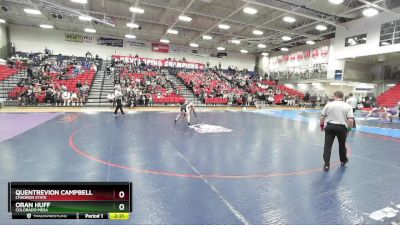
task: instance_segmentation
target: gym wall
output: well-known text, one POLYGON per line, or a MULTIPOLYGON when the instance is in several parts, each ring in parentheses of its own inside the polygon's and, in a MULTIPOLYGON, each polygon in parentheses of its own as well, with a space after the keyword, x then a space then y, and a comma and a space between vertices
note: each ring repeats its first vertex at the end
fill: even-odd
POLYGON ((222 68, 226 69, 229 66, 236 66, 240 69, 246 68, 251 71, 253 71, 255 64, 255 55, 228 52, 228 58, 220 58, 210 57, 211 52, 204 54, 199 54, 195 55, 190 53, 176 53, 172 52, 168 53, 151 52, 151 42, 136 40, 146 44, 147 47, 132 47, 128 44, 128 40, 124 38, 94 34, 75 32, 66 32, 58 30, 49 30, 16 25, 10 25, 10 40, 15 43, 16 51, 31 52, 43 52, 45 47, 53 51, 53 54, 57 54, 61 53, 67 55, 84 56, 87 51, 91 52, 93 56, 97 54, 104 59, 110 59, 111 55, 116 54, 125 56, 138 54, 141 57, 158 59, 171 58, 181 59, 184 57, 189 61, 203 63, 210 62, 210 66, 218 66, 220 61, 222 68), (114 47, 99 45, 96 43, 98 37, 109 37, 113 38, 124 39, 124 47, 114 47), (65 33, 79 34, 92 37, 92 43, 84 43, 65 41, 65 33))

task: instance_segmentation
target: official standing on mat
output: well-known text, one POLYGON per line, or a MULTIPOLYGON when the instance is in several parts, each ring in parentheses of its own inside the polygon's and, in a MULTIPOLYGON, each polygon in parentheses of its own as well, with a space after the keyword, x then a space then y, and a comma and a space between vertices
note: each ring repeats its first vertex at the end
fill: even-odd
POLYGON ((328 172, 330 165, 331 151, 332 147, 335 137, 337 137, 339 144, 339 153, 341 164, 341 166, 345 166, 348 161, 347 155, 346 142, 347 134, 351 129, 354 122, 354 116, 352 106, 344 102, 343 101, 343 92, 337 90, 334 94, 334 101, 327 104, 324 108, 321 114, 320 122, 320 126, 321 130, 325 130, 325 141, 323 157, 325 163, 323 169, 328 172), (325 122, 327 123, 325 128, 325 122))
POLYGON ((117 86, 115 90, 114 96, 115 96, 116 101, 117 105, 115 110, 114 112, 114 116, 117 116, 118 109, 120 109, 120 110, 123 116, 124 114, 125 116, 123 109, 122 103, 122 99, 123 95, 121 91, 121 87, 119 86, 117 86))
MULTIPOLYGON (((346 103, 350 105, 351 106, 353 110, 353 115, 355 111, 356 111, 357 107, 357 100, 353 95, 353 93, 351 93, 350 92, 349 97, 346 101, 346 103)), ((354 118, 354 121, 353 128, 356 128, 356 122, 354 118)))

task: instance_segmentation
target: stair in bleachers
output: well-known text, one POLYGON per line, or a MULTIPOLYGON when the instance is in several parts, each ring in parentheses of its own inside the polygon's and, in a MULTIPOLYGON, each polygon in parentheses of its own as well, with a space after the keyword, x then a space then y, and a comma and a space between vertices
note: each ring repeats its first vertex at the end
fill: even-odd
POLYGON ((107 98, 107 93, 112 93, 114 90, 114 81, 113 77, 108 78, 105 75, 104 71, 105 67, 102 67, 98 72, 94 79, 91 89, 89 93, 88 100, 86 106, 97 106, 106 107, 112 105, 108 102, 107 98), (104 79, 104 84, 103 82, 104 79))
POLYGON ((400 82, 393 87, 388 90, 377 97, 377 102, 379 106, 394 107, 400 100, 400 82))
POLYGON ((197 106, 204 106, 204 104, 200 102, 198 98, 195 95, 192 90, 191 90, 179 79, 174 75, 170 74, 167 74, 167 79, 173 82, 179 91, 182 96, 184 97, 187 102, 192 102, 197 106))
POLYGON ((13 90, 17 85, 18 81, 22 78, 25 78, 27 75, 26 70, 22 70, 20 71, 15 73, 0 81, 0 101, 3 101, 7 99, 8 97, 9 92, 13 90))

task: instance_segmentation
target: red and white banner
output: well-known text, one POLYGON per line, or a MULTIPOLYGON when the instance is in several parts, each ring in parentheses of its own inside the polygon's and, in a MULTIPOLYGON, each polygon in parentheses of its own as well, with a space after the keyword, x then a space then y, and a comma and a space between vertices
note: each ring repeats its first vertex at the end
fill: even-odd
POLYGON ((272 63, 275 64, 285 64, 291 62, 297 61, 301 62, 302 61, 315 60, 319 59, 322 61, 328 61, 329 47, 330 46, 322 46, 310 49, 309 49, 302 51, 294 52, 289 54, 273 57, 271 59, 272 63))
POLYGON ((170 49, 169 45, 160 43, 152 43, 152 51, 154 52, 169 53, 170 49))
POLYGON ((205 64, 192 62, 184 61, 180 61, 157 59, 144 58, 131 56, 124 56, 114 55, 111 57, 119 60, 123 60, 125 62, 129 62, 134 63, 132 62, 138 61, 139 63, 143 61, 146 65, 149 65, 163 67, 172 67, 176 68, 189 69, 204 70, 205 68, 205 64))

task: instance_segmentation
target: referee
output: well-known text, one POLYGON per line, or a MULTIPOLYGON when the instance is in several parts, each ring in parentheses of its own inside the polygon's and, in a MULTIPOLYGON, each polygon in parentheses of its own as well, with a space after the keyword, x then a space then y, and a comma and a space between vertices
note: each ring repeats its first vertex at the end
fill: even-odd
POLYGON ((114 94, 116 101, 117 105, 116 108, 114 112, 114 116, 117 116, 117 113, 120 108, 120 110, 123 116, 125 115, 123 109, 122 103, 122 99, 123 95, 121 91, 121 87, 119 86, 117 86, 115 91, 114 94))
POLYGON ((353 110, 351 106, 343 101, 343 92, 337 90, 334 94, 334 101, 326 104, 321 114, 320 124, 321 130, 325 130, 325 141, 323 158, 325 163, 323 167, 324 171, 328 171, 330 166, 330 160, 332 147, 335 137, 337 137, 339 144, 339 154, 342 167, 348 162, 346 144, 345 146, 348 131, 350 131, 354 123, 354 119, 353 110), (327 123, 325 128, 325 122, 327 123))

